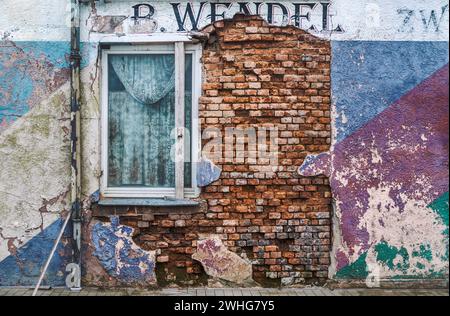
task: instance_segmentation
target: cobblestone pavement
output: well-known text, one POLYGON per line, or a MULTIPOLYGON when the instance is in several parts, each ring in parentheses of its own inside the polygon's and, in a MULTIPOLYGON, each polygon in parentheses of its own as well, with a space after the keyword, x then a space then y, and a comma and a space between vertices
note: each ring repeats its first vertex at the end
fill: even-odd
MULTIPOLYGON (((73 292, 67 289, 63 288, 43 289, 38 292, 37 296, 449 296, 449 289, 412 289, 414 290, 406 289, 339 289, 331 290, 327 288, 319 287, 309 287, 307 288, 274 289, 260 288, 223 288, 219 289, 215 288, 198 288, 172 289, 148 290, 148 291, 132 289, 127 289, 105 290, 93 288, 84 288, 79 292, 73 292)), ((16 288, 0 288, 0 296, 31 296, 33 291, 27 288, 16 288)))

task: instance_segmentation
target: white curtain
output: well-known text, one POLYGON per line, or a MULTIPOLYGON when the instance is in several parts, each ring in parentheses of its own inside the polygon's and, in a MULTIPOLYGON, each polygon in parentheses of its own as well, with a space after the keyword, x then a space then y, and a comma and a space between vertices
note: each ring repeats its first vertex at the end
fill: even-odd
POLYGON ((125 55, 111 56, 111 64, 116 74, 128 93, 137 101, 143 104, 149 105, 154 104, 166 96, 169 92, 174 90, 175 82, 175 70, 174 55, 162 54, 140 55, 125 55))
MULTIPOLYGON (((171 136, 172 130, 175 126, 175 96, 174 55, 153 54, 145 55, 109 55, 109 91, 108 96, 109 124, 108 185, 113 187, 132 186, 157 187, 175 187, 175 165, 170 156, 171 148, 175 141, 171 136)), ((191 58, 186 58, 186 80, 185 95, 186 127, 190 128, 191 109, 192 73, 191 58)), ((185 181, 190 185, 190 163, 187 167, 185 181)))

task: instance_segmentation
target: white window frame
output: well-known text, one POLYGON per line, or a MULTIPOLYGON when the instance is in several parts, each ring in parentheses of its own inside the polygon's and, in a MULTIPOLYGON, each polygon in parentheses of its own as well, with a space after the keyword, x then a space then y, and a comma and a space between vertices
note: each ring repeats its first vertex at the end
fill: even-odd
MULTIPOLYGON (((201 92, 201 88, 202 74, 200 60, 201 56, 201 45, 182 42, 172 42, 170 43, 160 43, 140 45, 116 45, 112 44, 108 49, 102 49, 101 58, 101 133, 101 165, 102 175, 100 181, 101 193, 103 197, 116 198, 175 198, 179 199, 188 198, 195 198, 199 196, 200 190, 197 185, 197 163, 200 157, 200 132, 198 102, 201 92), (108 180, 108 72, 108 56, 115 54, 152 54, 165 53, 175 54, 175 63, 176 73, 180 74, 180 69, 184 69, 184 57, 186 53, 192 54, 192 79, 191 142, 191 187, 184 189, 184 162, 176 162, 175 169, 175 188, 117 187, 108 187, 108 180), (180 172, 183 172, 183 176, 179 178, 180 172)), ((176 80, 183 89, 179 89, 176 85, 176 107, 175 112, 176 127, 179 127, 180 117, 180 111, 184 120, 184 71, 181 76, 176 76, 176 80)), ((177 141, 177 154, 184 156, 183 150, 184 146, 184 134, 177 141)))

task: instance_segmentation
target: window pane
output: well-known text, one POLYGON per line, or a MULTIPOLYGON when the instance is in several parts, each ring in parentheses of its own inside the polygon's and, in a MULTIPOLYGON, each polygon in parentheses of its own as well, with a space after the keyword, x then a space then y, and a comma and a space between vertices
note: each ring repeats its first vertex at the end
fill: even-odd
POLYGON ((174 54, 125 54, 123 55, 109 55, 108 68, 109 73, 108 96, 109 122, 108 186, 113 187, 135 186, 142 187, 175 187, 175 164, 171 157, 171 151, 174 141, 171 137, 171 133, 175 125, 175 101, 174 54))

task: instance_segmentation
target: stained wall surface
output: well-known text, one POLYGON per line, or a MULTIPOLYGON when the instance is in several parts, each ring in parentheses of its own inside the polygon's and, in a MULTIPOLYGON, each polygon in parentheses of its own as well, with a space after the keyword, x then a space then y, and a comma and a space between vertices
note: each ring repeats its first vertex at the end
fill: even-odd
MULTIPOLYGON (((0 235, 0 285, 31 285, 35 284, 61 227, 63 220, 69 209, 70 171, 70 113, 69 82, 70 26, 65 19, 70 11, 67 1, 1 1, 2 14, 0 20, 0 235), (61 12, 61 14, 51 14, 51 12, 61 12)), ((43 284, 64 285, 65 268, 71 259, 71 251, 70 230, 68 229, 49 268, 43 284)))

